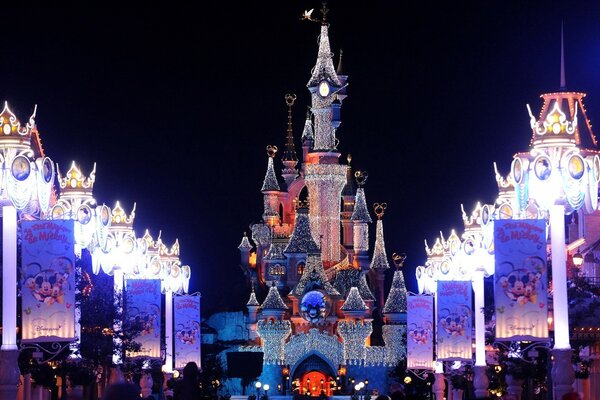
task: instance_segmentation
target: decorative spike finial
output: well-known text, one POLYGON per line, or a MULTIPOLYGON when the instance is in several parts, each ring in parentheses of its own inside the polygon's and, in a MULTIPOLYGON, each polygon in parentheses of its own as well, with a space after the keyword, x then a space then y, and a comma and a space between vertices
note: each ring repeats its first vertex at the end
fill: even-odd
POLYGON ((330 10, 327 8, 327 4, 326 2, 322 2, 322 7, 320 11, 321 11, 322 15, 322 23, 325 24, 326 24, 327 19, 327 15, 330 10))
POLYGON ((347 155, 347 160, 349 166, 351 164, 352 158, 352 157, 350 153, 347 155))
POLYGON ((368 172, 366 171, 361 171, 359 170, 355 172, 355 178, 358 185, 360 187, 364 186, 365 182, 366 183, 368 176, 368 172))
POLYGON ((267 153, 268 157, 273 158, 274 158, 278 150, 277 146, 273 145, 268 145, 266 148, 267 153))
POLYGON ((393 253, 392 256, 392 258, 396 268, 396 270, 400 270, 402 268, 403 264, 407 257, 408 256, 404 253, 399 254, 395 253, 393 253))
POLYGON ((564 53, 564 40, 563 25, 563 21, 561 21, 561 60, 560 81, 560 90, 565 90, 566 88, 565 68, 564 53))
POLYGON ((374 203, 373 208, 378 220, 381 220, 384 215, 387 205, 386 203, 374 203))
POLYGON ((342 61, 343 59, 343 49, 340 48, 340 54, 338 62, 338 67, 337 65, 336 73, 339 75, 343 75, 342 61))
POLYGON ((292 108, 294 104, 297 97, 295 94, 286 94, 285 97, 286 104, 288 108, 287 136, 286 148, 283 155, 283 161, 297 161, 297 157, 295 151, 293 136, 292 123, 292 108))

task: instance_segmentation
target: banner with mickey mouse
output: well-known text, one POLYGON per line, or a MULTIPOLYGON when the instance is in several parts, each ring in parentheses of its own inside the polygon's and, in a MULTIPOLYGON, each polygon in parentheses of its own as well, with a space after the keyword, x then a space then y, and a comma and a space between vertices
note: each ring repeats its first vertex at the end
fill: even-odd
POLYGON ((175 369, 183 369, 188 362, 193 361, 199 366, 201 365, 200 340, 200 294, 196 295, 188 295, 174 296, 174 316, 175 330, 174 328, 175 342, 174 350, 175 358, 175 369))
POLYGON ((544 340, 548 338, 547 281, 546 231, 545 220, 498 220, 494 222, 495 258, 494 293, 496 313, 496 340, 520 341, 525 340, 544 340))
POLYGON ((21 301, 22 307, 22 342, 39 342, 72 341, 75 337, 75 267, 74 244, 74 226, 72 220, 41 221, 21 221, 22 254, 20 276, 21 301))
POLYGON ((126 288, 125 315, 129 323, 141 331, 132 339, 136 342, 141 344, 141 348, 139 352, 128 352, 127 357, 140 357, 161 358, 161 352, 160 344, 161 340, 161 281, 158 279, 127 279, 125 287, 126 288))
POLYGON ((471 306, 472 290, 470 281, 443 281, 439 280, 437 286, 437 311, 436 315, 437 361, 470 361, 472 358, 472 310, 471 306))
POLYGON ((434 297, 430 295, 409 295, 407 298, 407 368, 412 369, 418 369, 433 370, 433 317, 434 297))

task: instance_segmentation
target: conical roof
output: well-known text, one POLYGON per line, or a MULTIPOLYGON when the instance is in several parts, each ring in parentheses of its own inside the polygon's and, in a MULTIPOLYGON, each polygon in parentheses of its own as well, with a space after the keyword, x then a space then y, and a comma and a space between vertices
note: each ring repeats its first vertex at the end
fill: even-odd
POLYGON ((283 301, 276 286, 274 285, 269 288, 269 291, 261 307, 262 310, 287 310, 288 308, 283 301))
POLYGON ((307 112, 307 115, 302 135, 301 137, 302 141, 309 140, 314 140, 314 134, 313 125, 311 119, 310 112, 311 111, 307 112))
POLYGON ((306 292, 319 289, 324 291, 329 295, 339 295, 339 293, 327 280, 321 260, 320 254, 316 253, 309 253, 307 259, 305 267, 301 278, 296 287, 294 288, 293 293, 298 297, 303 296, 306 292))
POLYGON ((390 313, 406 313, 407 309, 407 291, 403 274, 402 270, 399 269, 394 272, 394 275, 392 285, 383 309, 383 314, 390 313))
POLYGON ((296 212, 296 221, 293 232, 287 245, 283 252, 286 253, 301 253, 318 252, 319 248, 313 238, 311 233, 308 211, 305 207, 299 207, 296 212))
POLYGON ((273 155, 269 154, 267 170, 265 176, 261 190, 261 192, 276 191, 280 191, 280 189, 274 169, 274 165, 273 161, 275 153, 271 154, 273 155))
POLYGON ((372 221, 366 203, 365 193, 364 192, 364 188, 360 187, 356 190, 356 194, 354 210, 350 220, 360 222, 371 223, 372 221))
POLYGON ((251 250, 253 247, 250 243, 249 239, 244 231, 244 235, 239 246, 238 245, 238 249, 243 250, 251 250))
POLYGON ((388 269, 390 268, 386 253, 385 246, 383 231, 383 223, 381 219, 378 219, 376 227, 376 238, 374 252, 372 260, 370 266, 371 269, 388 269))
POLYGON ((260 306, 260 304, 257 299, 256 296, 254 289, 253 289, 250 295, 250 297, 247 303, 246 302, 246 306, 260 306))
POLYGON ((365 276, 360 269, 350 268, 352 269, 344 269, 337 271, 333 286, 340 293, 342 297, 346 298, 349 292, 352 287, 357 287, 361 297, 364 300, 376 300, 368 286, 365 276))
POLYGON ((312 71, 312 75, 307 85, 308 87, 315 86, 324 79, 329 81, 337 87, 342 87, 341 83, 335 71, 335 68, 333 62, 333 55, 331 51, 328 35, 328 24, 325 23, 321 25, 321 32, 319 38, 319 45, 317 61, 312 71))
POLYGON ((363 311, 368 309, 366 304, 360 295, 357 287, 352 287, 349 292, 347 297, 344 303, 341 308, 341 310, 346 311, 363 311))

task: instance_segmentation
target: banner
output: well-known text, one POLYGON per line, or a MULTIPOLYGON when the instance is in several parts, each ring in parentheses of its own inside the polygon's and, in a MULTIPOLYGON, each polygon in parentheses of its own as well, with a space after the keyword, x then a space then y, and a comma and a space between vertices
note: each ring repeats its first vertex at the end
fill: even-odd
POLYGON ((175 341, 174 351, 175 359, 175 369, 183 369, 188 362, 193 361, 200 367, 201 365, 201 356, 200 347, 201 343, 200 336, 200 295, 186 295, 184 296, 174 296, 174 317, 175 329, 174 327, 175 341))
POLYGON ((437 340, 437 361, 468 361, 472 360, 472 311, 471 304, 472 290, 470 281, 438 281, 437 292, 436 334, 437 340))
POLYGON ((496 340, 547 340, 548 336, 546 237, 545 220, 497 220, 494 227, 495 258, 494 293, 496 313, 496 340))
POLYGON ((74 224, 72 220, 41 221, 29 221, 21 220, 22 254, 20 280, 22 315, 22 342, 39 342, 72 341, 75 337, 75 267, 74 244, 74 224))
POLYGON ((126 319, 130 325, 140 328, 141 332, 132 340, 141 344, 141 350, 138 352, 128 352, 127 357, 141 357, 160 358, 161 356, 161 288, 161 281, 158 279, 128 279, 126 282, 125 301, 126 319))
POLYGON ((433 314, 434 308, 433 301, 434 297, 430 295, 409 295, 407 298, 407 368, 412 369, 420 369, 433 370, 433 314))

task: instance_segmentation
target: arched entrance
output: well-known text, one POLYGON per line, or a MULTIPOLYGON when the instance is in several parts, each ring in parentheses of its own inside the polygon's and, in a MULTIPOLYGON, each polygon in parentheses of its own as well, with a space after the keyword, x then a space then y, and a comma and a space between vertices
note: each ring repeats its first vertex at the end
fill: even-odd
POLYGON ((318 397, 323 393, 327 396, 333 396, 336 385, 335 373, 330 365, 322 358, 316 354, 311 354, 301 362, 296 368, 293 374, 293 385, 292 389, 294 394, 309 395, 313 397, 318 397))

